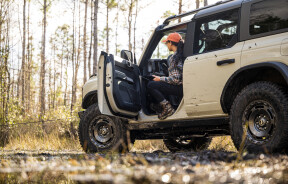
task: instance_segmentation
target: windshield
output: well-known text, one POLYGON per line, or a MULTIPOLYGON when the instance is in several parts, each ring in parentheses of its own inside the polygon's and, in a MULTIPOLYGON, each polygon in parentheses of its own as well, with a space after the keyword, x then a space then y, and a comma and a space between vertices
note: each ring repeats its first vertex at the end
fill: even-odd
POLYGON ((184 40, 185 41, 186 32, 187 28, 187 24, 184 24, 186 25, 182 25, 175 28, 177 29, 174 29, 163 32, 164 36, 162 37, 158 43, 156 48, 155 48, 151 57, 151 59, 167 59, 168 56, 174 53, 172 52, 170 52, 167 48, 167 46, 161 41, 165 40, 170 33, 176 32, 180 34, 184 40))

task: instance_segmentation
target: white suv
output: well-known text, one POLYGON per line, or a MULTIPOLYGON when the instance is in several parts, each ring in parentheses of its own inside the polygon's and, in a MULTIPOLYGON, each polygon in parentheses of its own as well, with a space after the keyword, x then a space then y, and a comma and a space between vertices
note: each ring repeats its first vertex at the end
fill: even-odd
POLYGON ((82 106, 85 111, 80 112, 79 137, 83 149, 88 152, 115 151, 128 150, 128 143, 133 143, 137 139, 162 139, 170 151, 181 151, 205 149, 210 142, 212 136, 225 135, 231 135, 237 149, 244 145, 248 151, 259 152, 278 152, 287 151, 288 133, 288 93, 287 89, 288 77, 288 0, 229 0, 182 14, 170 17, 155 29, 137 65, 132 53, 128 51, 121 51, 121 58, 102 52, 99 60, 97 74, 90 78, 83 88, 83 101, 82 106), (154 99, 145 91, 150 75, 167 76, 167 58, 170 53, 159 53, 162 38, 173 32, 178 32, 185 39, 184 52, 185 60, 183 70, 183 97, 169 96, 170 101, 176 110, 175 114, 164 120, 159 120, 155 112, 149 108, 154 99), (170 26, 171 21, 193 15, 192 19, 170 26))

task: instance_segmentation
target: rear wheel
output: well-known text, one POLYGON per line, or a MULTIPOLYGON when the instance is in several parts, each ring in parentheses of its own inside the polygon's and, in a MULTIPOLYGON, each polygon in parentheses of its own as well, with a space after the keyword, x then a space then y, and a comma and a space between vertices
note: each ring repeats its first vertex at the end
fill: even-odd
POLYGON ((166 146, 171 152, 188 151, 199 151, 204 150, 208 148, 211 142, 211 138, 203 137, 193 137, 195 138, 188 139, 172 138, 164 139, 163 141, 166 146))
POLYGON ((78 130, 79 132, 79 140, 82 147, 85 152, 89 153, 113 151, 118 152, 128 151, 127 140, 127 130, 125 126, 121 120, 117 118, 104 115, 101 114, 98 108, 97 103, 89 107, 85 112, 82 119, 80 121, 78 130))
POLYGON ((253 152, 281 152, 287 150, 288 132, 288 98, 286 92, 278 85, 268 82, 258 82, 251 84, 241 91, 239 95, 236 98, 232 106, 230 119, 231 135, 233 141, 237 149, 247 148, 248 151, 253 152))

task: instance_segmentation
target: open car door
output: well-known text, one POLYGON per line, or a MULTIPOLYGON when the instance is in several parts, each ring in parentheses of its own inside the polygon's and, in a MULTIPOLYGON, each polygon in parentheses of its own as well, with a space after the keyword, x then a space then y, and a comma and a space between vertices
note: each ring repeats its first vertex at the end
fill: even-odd
POLYGON ((100 57, 98 64, 98 68, 97 72, 98 76, 98 104, 100 111, 102 114, 118 116, 127 117, 133 117, 137 116, 141 108, 140 80, 139 79, 139 69, 137 65, 133 64, 129 61, 116 56, 110 55, 102 51, 100 57))

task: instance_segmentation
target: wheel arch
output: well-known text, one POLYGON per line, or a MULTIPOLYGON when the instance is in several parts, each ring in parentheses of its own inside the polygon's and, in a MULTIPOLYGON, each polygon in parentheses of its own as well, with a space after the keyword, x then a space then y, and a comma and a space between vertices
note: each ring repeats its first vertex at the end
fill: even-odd
POLYGON ((93 90, 95 91, 91 91, 84 96, 82 103, 82 108, 85 109, 86 109, 93 104, 94 104, 98 102, 97 93, 98 93, 97 90, 93 90))
POLYGON ((230 77, 225 86, 222 92, 221 98, 220 100, 223 112, 226 113, 230 113, 230 109, 232 105, 234 100, 239 92, 246 86, 254 82, 261 81, 269 81, 278 84, 282 86, 287 86, 288 82, 288 67, 286 64, 279 62, 265 62, 263 63, 259 63, 246 66, 238 70, 230 77))

